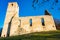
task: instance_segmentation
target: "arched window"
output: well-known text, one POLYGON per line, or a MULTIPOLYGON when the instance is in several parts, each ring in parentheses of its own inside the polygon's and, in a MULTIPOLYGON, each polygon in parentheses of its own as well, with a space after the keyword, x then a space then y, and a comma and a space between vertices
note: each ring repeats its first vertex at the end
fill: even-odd
POLYGON ((41 18, 42 25, 45 26, 44 18, 41 18))
POLYGON ((32 26, 32 19, 30 19, 30 26, 32 26))

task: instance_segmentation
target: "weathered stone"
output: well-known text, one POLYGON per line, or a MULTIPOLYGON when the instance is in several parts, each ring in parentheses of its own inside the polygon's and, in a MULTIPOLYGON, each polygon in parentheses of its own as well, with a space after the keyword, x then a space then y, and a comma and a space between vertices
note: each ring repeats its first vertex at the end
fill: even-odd
POLYGON ((4 27, 3 28, 1 37, 7 37, 9 35, 10 36, 21 35, 30 33, 35 32, 47 31, 51 31, 56 30, 56 27, 52 16, 47 15, 41 16, 31 16, 23 17, 19 17, 18 12, 19 14, 19 8, 16 2, 11 2, 13 3, 9 3, 8 6, 7 12, 4 24, 4 27), (30 19, 32 19, 32 25, 30 27, 30 19), (44 22, 42 22, 42 17, 44 20, 44 22), (44 25, 43 26, 43 24, 44 24, 44 25), (8 30, 9 30, 9 31, 8 32, 8 30))

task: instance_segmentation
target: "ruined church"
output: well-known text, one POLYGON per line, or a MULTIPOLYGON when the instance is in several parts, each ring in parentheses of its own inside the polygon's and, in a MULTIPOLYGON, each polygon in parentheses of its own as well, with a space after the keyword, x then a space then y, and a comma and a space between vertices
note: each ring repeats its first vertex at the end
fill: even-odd
POLYGON ((57 30, 56 29, 56 27, 52 16, 46 11, 44 12, 47 13, 47 14, 39 16, 29 16, 23 17, 19 17, 19 7, 17 3, 15 2, 12 2, 8 3, 8 6, 5 19, 4 24, 4 26, 2 32, 1 37, 5 37, 12 36, 21 35, 30 33, 35 32, 49 31, 57 30))

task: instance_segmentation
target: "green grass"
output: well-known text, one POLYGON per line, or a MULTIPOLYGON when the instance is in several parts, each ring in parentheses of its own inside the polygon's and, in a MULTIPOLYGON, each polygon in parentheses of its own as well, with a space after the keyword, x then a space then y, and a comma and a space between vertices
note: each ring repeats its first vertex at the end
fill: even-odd
POLYGON ((37 32, 28 34, 16 36, 8 37, 4 38, 0 38, 0 40, 60 40, 60 31, 58 30, 59 31, 54 31, 42 32, 37 32))

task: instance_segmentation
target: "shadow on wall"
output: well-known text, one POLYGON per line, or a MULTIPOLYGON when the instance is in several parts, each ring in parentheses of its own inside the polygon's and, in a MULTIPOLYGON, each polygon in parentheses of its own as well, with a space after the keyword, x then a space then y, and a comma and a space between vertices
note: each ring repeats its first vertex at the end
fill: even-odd
POLYGON ((11 25, 12 19, 13 19, 15 15, 13 16, 12 17, 8 25, 7 36, 8 38, 10 34, 10 32, 11 25))
POLYGON ((0 36, 1 38, 2 29, 1 27, 0 30, 0 36))
POLYGON ((54 19, 54 20, 56 27, 57 30, 60 30, 60 20, 56 19, 54 19))

